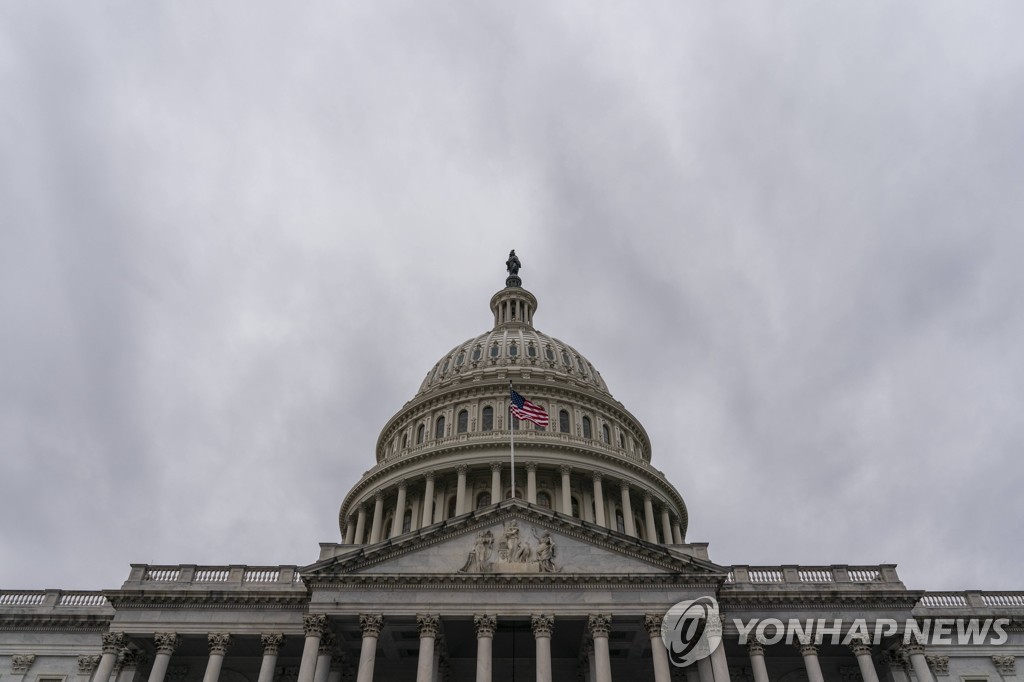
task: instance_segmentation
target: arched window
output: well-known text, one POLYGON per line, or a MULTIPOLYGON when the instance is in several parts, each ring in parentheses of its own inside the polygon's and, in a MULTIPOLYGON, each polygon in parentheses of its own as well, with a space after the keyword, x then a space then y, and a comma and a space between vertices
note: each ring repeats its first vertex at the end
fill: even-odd
POLYGON ((621 533, 625 533, 625 529, 624 518, 621 508, 616 507, 615 514, 616 529, 621 533))
POLYGON ((439 439, 444 437, 445 433, 445 416, 439 416, 436 422, 435 433, 435 438, 439 439))
POLYGON ((592 430, 591 421, 589 417, 585 416, 582 419, 583 437, 588 439, 592 438, 592 430))
POLYGON ((457 416, 457 433, 466 433, 468 429, 468 410, 461 410, 457 416))
POLYGON ((486 491, 479 494, 477 498, 477 502, 476 507, 478 509, 491 505, 491 493, 486 491))
POLYGON ((482 431, 489 431, 494 429, 494 411, 492 406, 485 406, 482 411, 482 431))
POLYGON ((578 498, 572 496, 571 501, 571 510, 572 516, 577 518, 581 518, 580 509, 580 504, 578 498))
POLYGON ((403 517, 402 530, 403 533, 407 533, 411 531, 412 515, 412 510, 408 508, 405 512, 403 517))
POLYGON ((625 437, 624 434, 620 433, 619 436, 619 447, 624 450, 626 447, 625 437))
POLYGON ((540 491, 537 495, 537 502, 538 506, 549 509, 551 509, 551 498, 550 494, 544 491, 540 491))
POLYGON ((516 417, 510 415, 510 419, 511 425, 512 430, 519 430, 520 426, 520 420, 516 417))
POLYGON ((465 359, 465 352, 463 351, 457 355, 455 363, 457 367, 461 367, 464 363, 465 359))
POLYGON ((545 356, 547 360, 553 362, 555 359, 555 354, 553 350, 550 346, 545 346, 545 356))
POLYGON ((490 349, 490 358, 498 358, 500 350, 498 344, 494 342, 490 349))
POLYGON ((453 518, 456 514, 456 508, 457 498, 454 496, 450 498, 448 505, 448 513, 447 518, 453 518))
POLYGON ((531 342, 527 347, 527 356, 530 358, 535 358, 537 354, 537 350, 535 345, 531 342))
POLYGON ((562 433, 570 433, 569 413, 565 410, 560 410, 559 415, 559 431, 562 433))
POLYGON ((510 357, 517 357, 518 353, 518 346, 514 341, 510 343, 508 349, 508 353, 510 357))
POLYGON ((642 539, 646 540, 645 534, 645 525, 641 521, 639 517, 634 513, 634 527, 636 530, 638 536, 642 539))
POLYGON ((479 361, 482 356, 482 349, 478 346, 473 349, 471 357, 473 361, 479 361))
POLYGON ((606 424, 602 424, 602 439, 605 444, 610 444, 610 432, 609 428, 606 424))
POLYGON ((407 448, 408 434, 402 434, 401 446, 403 450, 407 448))
POLYGON ((393 525, 393 515, 389 513, 384 520, 384 538, 385 540, 390 538, 392 533, 393 525))
POLYGON ((423 443, 425 432, 425 424, 420 424, 417 429, 416 438, 416 444, 418 445, 423 443))

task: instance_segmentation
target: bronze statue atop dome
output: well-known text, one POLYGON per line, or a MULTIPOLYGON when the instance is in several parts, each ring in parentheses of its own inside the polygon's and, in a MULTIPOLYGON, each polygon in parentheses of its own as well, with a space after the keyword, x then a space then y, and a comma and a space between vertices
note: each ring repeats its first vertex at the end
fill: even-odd
POLYGON ((518 273, 521 267, 521 262, 515 253, 514 249, 510 251, 508 260, 506 262, 506 268, 509 276, 506 280, 506 287, 517 287, 521 286, 521 279, 518 277, 518 273))

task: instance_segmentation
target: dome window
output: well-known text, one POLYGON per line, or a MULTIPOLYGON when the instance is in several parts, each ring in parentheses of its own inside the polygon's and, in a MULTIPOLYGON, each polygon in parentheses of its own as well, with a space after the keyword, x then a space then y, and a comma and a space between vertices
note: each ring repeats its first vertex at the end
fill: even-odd
POLYGON ((416 444, 418 445, 423 443, 425 432, 425 428, 424 424, 420 424, 417 429, 416 436, 416 444))
POLYGON ((407 533, 411 531, 412 515, 412 509, 407 509, 404 514, 403 518, 402 529, 402 533, 407 533))
POLYGON ((508 353, 510 357, 517 357, 518 353, 518 345, 514 341, 509 344, 508 353))
POLYGON ((625 450, 626 448, 625 436, 624 435, 620 433, 619 436, 619 448, 625 450))
POLYGON ((602 424, 602 441, 606 444, 610 444, 610 430, 606 424, 602 424))
POLYGON ((472 361, 479 361, 482 356, 482 349, 478 346, 473 349, 472 355, 472 361))
POLYGON ((456 358, 455 364, 458 368, 464 365, 465 359, 465 351, 460 352, 456 358))
POLYGON ((561 353, 561 356, 563 364, 568 367, 571 367, 571 363, 569 355, 564 349, 561 353))
POLYGON ((581 518, 580 513, 580 505, 578 497, 571 497, 571 510, 572 516, 577 518, 581 518))
POLYGON ((456 509, 457 497, 453 496, 449 499, 448 508, 448 518, 454 517, 456 514, 456 509))
POLYGON ((457 416, 457 432, 461 434, 462 433, 466 433, 468 430, 468 410, 461 410, 457 416))
POLYGON ((545 356, 548 361, 553 362, 555 361, 555 354, 553 350, 550 346, 545 346, 545 356))
POLYGON ((510 415, 511 430, 516 431, 520 429, 520 420, 516 417, 510 415))
POLYGON ((486 491, 479 494, 477 498, 477 502, 476 507, 478 509, 491 505, 491 493, 486 491))
POLYGON ((592 427, 590 418, 585 415, 582 419, 582 423, 583 437, 589 439, 593 438, 592 431, 592 427))
POLYGON ((538 506, 548 509, 551 509, 551 498, 550 493, 543 491, 537 493, 537 502, 538 506))
POLYGON ((443 375, 444 374, 448 371, 450 363, 450 358, 449 358, 447 359, 446 359, 441 370, 441 374, 443 375))
POLYGON ((404 451, 408 446, 408 434, 403 434, 402 437, 401 443, 401 447, 404 451))
POLYGON ((490 349, 490 358, 498 358, 500 351, 498 344, 494 342, 490 349))
POLYGON ((494 411, 492 406, 485 406, 482 411, 482 431, 491 431, 494 427, 493 423, 494 417, 494 411))
POLYGON ((532 343, 530 343, 527 348, 527 356, 530 358, 535 358, 537 355, 537 351, 536 346, 532 343))
POLYGON ((439 416, 436 422, 435 433, 435 439, 440 439, 444 437, 445 433, 445 416, 439 416))
POLYGON ((586 375, 586 372, 580 359, 579 356, 576 356, 576 363, 581 375, 586 375))
POLYGON ((569 413, 565 410, 560 410, 559 415, 559 431, 562 433, 570 433, 569 413))
POLYGON ((617 531, 621 533, 625 533, 625 529, 624 518, 621 508, 616 507, 615 514, 615 519, 616 527, 617 531))

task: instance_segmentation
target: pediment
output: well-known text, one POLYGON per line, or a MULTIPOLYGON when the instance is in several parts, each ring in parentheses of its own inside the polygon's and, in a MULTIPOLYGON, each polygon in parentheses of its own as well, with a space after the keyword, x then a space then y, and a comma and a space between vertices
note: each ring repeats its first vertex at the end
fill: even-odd
POLYGON ((363 546, 348 553, 321 561, 301 570, 307 582, 346 576, 444 576, 481 577, 518 576, 534 578, 576 576, 686 576, 719 583, 725 579, 727 569, 656 544, 652 544, 517 500, 507 501, 373 545, 363 546))

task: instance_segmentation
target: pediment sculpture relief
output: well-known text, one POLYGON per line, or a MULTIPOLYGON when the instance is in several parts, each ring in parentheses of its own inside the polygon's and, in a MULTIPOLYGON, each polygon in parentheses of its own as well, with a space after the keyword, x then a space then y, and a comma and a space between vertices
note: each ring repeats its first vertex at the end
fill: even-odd
POLYGON ((498 547, 495 553, 495 535, 490 529, 477 533, 472 549, 468 554, 465 564, 459 569, 459 573, 558 573, 562 568, 555 564, 556 547, 549 532, 545 531, 538 535, 536 529, 531 529, 537 543, 536 550, 529 541, 521 537, 521 530, 516 520, 505 522, 498 541, 498 547))

